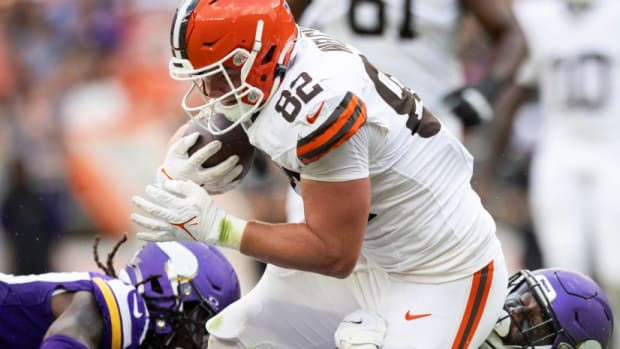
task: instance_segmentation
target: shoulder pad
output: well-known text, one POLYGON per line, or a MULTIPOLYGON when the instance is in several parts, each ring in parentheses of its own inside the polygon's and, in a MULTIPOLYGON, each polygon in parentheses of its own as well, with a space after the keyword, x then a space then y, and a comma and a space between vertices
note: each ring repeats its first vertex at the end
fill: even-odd
POLYGON ((106 349, 111 348, 115 349, 120 348, 137 348, 146 335, 149 314, 143 298, 139 295, 134 287, 119 280, 110 277, 94 275, 92 279, 95 297, 104 321, 104 335, 102 348, 106 349))
POLYGON ((297 142, 296 153, 299 160, 304 164, 309 164, 321 158, 353 136, 362 125, 366 122, 367 116, 365 103, 356 95, 351 92, 347 92, 343 99, 335 98, 322 102, 317 108, 314 114, 308 115, 306 121, 311 127, 308 134, 302 134, 297 142), (317 126, 312 125, 318 118, 317 126))

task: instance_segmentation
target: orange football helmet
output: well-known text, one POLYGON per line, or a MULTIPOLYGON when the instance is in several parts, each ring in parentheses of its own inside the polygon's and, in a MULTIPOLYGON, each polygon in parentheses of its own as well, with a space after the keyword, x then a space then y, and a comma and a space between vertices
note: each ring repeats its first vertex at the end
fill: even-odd
POLYGON ((169 66, 170 76, 177 80, 192 81, 192 85, 183 98, 182 103, 183 108, 191 118, 206 116, 206 126, 211 133, 218 134, 227 132, 252 116, 267 102, 279 85, 298 33, 297 26, 285 0, 185 0, 179 5, 172 24, 171 35, 172 57, 169 66), (222 113, 234 123, 223 129, 218 128, 209 118, 216 113, 222 113), (224 92, 212 93, 210 97, 209 80, 216 80, 224 83, 227 87, 224 92), (190 106, 189 100, 195 96, 195 92, 199 92, 199 102, 190 106))

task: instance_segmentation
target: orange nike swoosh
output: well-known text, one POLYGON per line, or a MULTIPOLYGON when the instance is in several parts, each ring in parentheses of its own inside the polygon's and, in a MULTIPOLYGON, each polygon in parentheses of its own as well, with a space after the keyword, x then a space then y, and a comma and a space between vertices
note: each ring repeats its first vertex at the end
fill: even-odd
POLYGON ((324 105, 324 101, 323 103, 322 101, 317 111, 312 115, 307 115, 306 118, 307 122, 311 124, 312 124, 315 122, 319 115, 324 105))
POLYGON ((170 222, 171 225, 176 226, 181 229, 187 234, 195 241, 197 241, 197 240, 193 235, 186 227, 186 225, 191 225, 193 226, 197 224, 196 222, 191 222, 198 217, 194 216, 184 222, 178 223, 174 223, 170 222))
POLYGON ((417 314, 411 314, 410 311, 407 311, 405 315, 405 320, 408 321, 409 321, 426 317, 433 315, 431 313, 417 314))

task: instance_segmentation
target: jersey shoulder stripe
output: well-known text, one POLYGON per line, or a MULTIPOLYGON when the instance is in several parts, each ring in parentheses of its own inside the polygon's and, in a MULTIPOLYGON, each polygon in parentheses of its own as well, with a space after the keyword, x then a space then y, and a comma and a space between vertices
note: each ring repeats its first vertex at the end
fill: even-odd
POLYGON ((103 319, 103 336, 101 346, 102 349, 131 349, 138 348, 145 336, 149 325, 149 316, 145 301, 138 293, 135 287, 120 280, 106 275, 98 275, 94 274, 92 278, 92 287, 94 295, 103 319))
POLYGON ((353 136, 361 126, 365 123, 367 116, 365 103, 359 99, 356 95, 348 91, 344 98, 329 117, 323 122, 319 128, 297 141, 297 146, 296 151, 298 159, 304 164, 309 164, 321 158, 353 136))
POLYGON ((99 291, 100 291, 107 306, 105 308, 108 312, 107 316, 110 320, 111 328, 110 348, 121 348, 122 336, 121 323, 121 317, 119 309, 119 305, 113 291, 108 283, 99 277, 93 277, 93 281, 99 291))

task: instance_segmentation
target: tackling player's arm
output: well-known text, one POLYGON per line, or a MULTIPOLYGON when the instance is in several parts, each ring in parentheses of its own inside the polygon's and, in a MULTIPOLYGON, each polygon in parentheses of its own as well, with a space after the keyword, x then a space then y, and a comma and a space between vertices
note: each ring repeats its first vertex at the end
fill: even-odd
POLYGON ((88 348, 94 349, 99 348, 103 334, 103 321, 95 297, 91 292, 85 291, 80 291, 73 293, 64 293, 53 296, 51 305, 53 313, 56 319, 47 330, 44 338, 49 338, 55 335, 59 335, 68 337, 84 345, 88 348))

